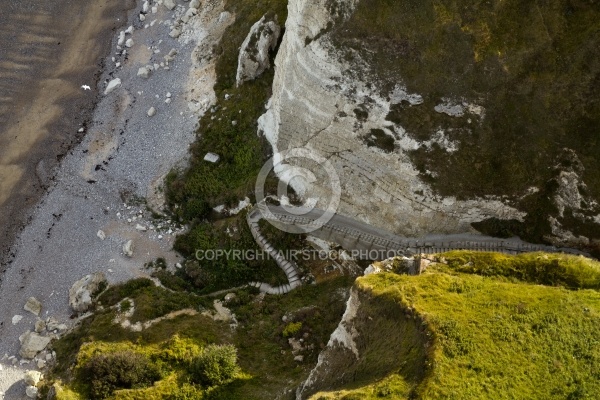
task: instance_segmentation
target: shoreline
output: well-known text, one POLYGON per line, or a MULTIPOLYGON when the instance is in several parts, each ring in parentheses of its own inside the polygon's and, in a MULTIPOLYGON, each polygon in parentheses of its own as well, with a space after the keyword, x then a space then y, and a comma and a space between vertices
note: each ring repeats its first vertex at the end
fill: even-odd
POLYGON ((51 184, 61 159, 82 140, 85 133, 78 130, 87 125, 100 98, 89 93, 81 93, 80 84, 94 85, 101 77, 103 60, 110 51, 110 41, 116 28, 124 23, 128 10, 134 6, 134 0, 123 1, 105 0, 89 4, 81 3, 73 4, 67 0, 53 5, 52 11, 44 5, 28 11, 25 4, 13 14, 7 13, 1 20, 7 27, 0 31, 0 40, 6 48, 0 62, 0 87, 4 95, 0 100, 0 118, 3 128, 0 144, 0 240, 0 274, 12 261, 11 248, 33 214, 35 207, 46 193, 51 184), (78 21, 74 23, 56 23, 60 15, 61 20, 78 21), (102 38, 93 46, 89 45, 91 39, 102 38), (30 24, 24 26, 17 23, 25 21, 30 24), (19 29, 16 34, 11 31, 19 29))
MULTIPOLYGON (((42 318, 53 317, 69 325, 74 324, 68 304, 68 290, 74 282, 91 273, 104 272, 111 284, 146 275, 143 264, 163 256, 171 269, 181 259, 172 249, 173 237, 186 228, 173 224, 168 218, 154 219, 149 209, 160 211, 162 201, 160 188, 164 175, 187 160, 189 146, 196 138, 198 119, 215 101, 213 86, 215 82, 214 60, 210 57, 213 45, 219 41, 225 28, 233 21, 233 16, 223 11, 223 2, 206 0, 196 15, 190 15, 185 23, 178 23, 189 9, 189 4, 179 0, 174 10, 169 10, 159 2, 150 4, 156 11, 149 10, 144 21, 139 20, 142 1, 129 11, 127 22, 122 29, 134 25, 133 33, 125 36, 134 42, 129 46, 118 46, 120 31, 115 31, 110 44, 112 51, 105 61, 105 68, 96 86, 91 89, 100 97, 82 141, 71 149, 61 162, 50 189, 44 194, 11 250, 15 255, 5 272, 0 287, 0 354, 16 355, 19 347, 18 336, 32 329, 37 317, 23 309, 26 300, 33 295, 42 303, 42 318), (121 85, 104 96, 108 82, 116 78, 121 79, 121 85), (139 69, 147 65, 154 66, 148 78, 138 76, 139 69), (124 254, 123 247, 130 239, 135 247, 131 256, 124 254), (13 315, 24 316, 15 326, 11 322, 13 315), (177 38, 169 34, 176 26, 181 31, 177 38), (154 116, 147 115, 151 106, 156 110, 154 116)), ((34 368, 33 363, 18 359, 16 367, 6 357, 0 361, 0 392, 24 394, 24 386, 15 372, 34 368)))

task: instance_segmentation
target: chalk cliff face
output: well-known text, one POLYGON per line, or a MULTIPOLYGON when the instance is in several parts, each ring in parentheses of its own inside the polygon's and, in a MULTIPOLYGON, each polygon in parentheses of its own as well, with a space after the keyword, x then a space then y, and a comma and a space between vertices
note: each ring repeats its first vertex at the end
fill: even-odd
MULTIPOLYGON (((436 232, 462 232, 472 230, 470 224, 488 218, 522 220, 525 214, 491 197, 464 201, 451 197, 439 197, 420 177, 406 152, 420 147, 436 145, 448 152, 454 151, 454 143, 445 136, 443 131, 422 143, 410 137, 400 125, 385 119, 394 104, 418 104, 423 101, 418 93, 408 93, 401 81, 387 94, 377 84, 361 77, 359 72, 345 62, 331 43, 329 32, 334 25, 348 16, 357 1, 338 2, 330 0, 289 0, 285 33, 275 61, 276 67, 272 97, 263 116, 259 119, 259 127, 271 144, 275 153, 299 147, 306 148, 331 162, 339 176, 342 191, 339 212, 404 235, 419 235, 436 232)), ((291 180, 292 187, 306 199, 316 199, 319 206, 326 207, 333 193, 325 171, 310 160, 294 159, 289 161, 291 166, 309 169, 317 179, 312 185, 306 184, 310 179, 291 180)), ((481 118, 484 110, 475 104, 442 104, 437 111, 450 115, 460 110, 460 115, 471 113, 473 118, 481 118)))

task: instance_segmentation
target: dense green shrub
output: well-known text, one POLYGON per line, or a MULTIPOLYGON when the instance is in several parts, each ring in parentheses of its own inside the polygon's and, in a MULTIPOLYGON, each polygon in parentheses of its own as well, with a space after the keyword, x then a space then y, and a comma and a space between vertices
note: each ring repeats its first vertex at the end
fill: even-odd
POLYGON ((161 378, 160 372, 156 366, 143 355, 129 351, 123 351, 110 354, 100 354, 93 357, 85 364, 84 372, 90 384, 90 398, 95 399, 103 399, 109 397, 116 389, 126 389, 146 387, 151 385, 161 378))
POLYGON ((211 345, 207 346, 194 362, 191 368, 193 379, 198 383, 210 386, 220 385, 233 379, 240 371, 237 361, 237 349, 232 345, 211 345))
POLYGON ((293 336, 297 333, 299 332, 302 327, 302 322, 291 322, 285 327, 282 333, 285 338, 293 336))

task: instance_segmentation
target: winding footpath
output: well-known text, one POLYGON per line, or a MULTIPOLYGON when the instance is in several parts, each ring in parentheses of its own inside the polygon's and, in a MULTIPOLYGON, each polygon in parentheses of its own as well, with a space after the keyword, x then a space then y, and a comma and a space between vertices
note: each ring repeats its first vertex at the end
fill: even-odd
POLYGON ((280 224, 298 227, 311 235, 327 241, 337 243, 345 249, 361 255, 383 255, 382 260, 388 254, 409 256, 437 253, 455 250, 486 251, 514 254, 542 251, 587 255, 582 252, 574 249, 527 243, 517 238, 504 239, 472 234, 428 235, 422 238, 407 238, 396 235, 352 218, 336 214, 323 224, 317 221, 326 212, 319 209, 304 209, 297 207, 268 206, 269 212, 265 212, 266 204, 260 204, 253 207, 248 213, 246 218, 253 236, 260 248, 268 253, 285 273, 289 283, 275 287, 266 283, 252 282, 248 284, 268 294, 285 294, 302 284, 299 275, 297 265, 292 261, 287 260, 262 235, 259 228, 259 220, 264 219, 280 224), (288 212, 293 208, 294 212, 288 212))

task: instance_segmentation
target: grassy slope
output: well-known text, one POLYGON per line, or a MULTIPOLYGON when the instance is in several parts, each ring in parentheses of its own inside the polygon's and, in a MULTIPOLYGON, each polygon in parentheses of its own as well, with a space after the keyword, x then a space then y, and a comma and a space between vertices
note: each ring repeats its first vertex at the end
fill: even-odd
POLYGON ((475 399, 529 398, 548 399, 575 399, 594 398, 600 389, 600 344, 598 338, 600 331, 600 293, 591 289, 571 290, 561 287, 534 284, 524 279, 541 280, 532 274, 524 277, 523 270, 540 272, 554 260, 558 261, 560 272, 553 275, 560 280, 566 276, 581 275, 578 281, 589 282, 588 276, 598 276, 600 269, 598 263, 579 258, 538 254, 533 256, 514 258, 500 255, 455 252, 444 255, 450 264, 433 266, 422 276, 412 276, 384 273, 361 278, 356 282, 361 291, 371 294, 375 299, 384 298, 401 314, 411 310, 427 327, 432 339, 428 354, 426 378, 417 385, 409 385, 406 374, 396 370, 383 380, 365 385, 357 389, 334 393, 319 393, 312 398, 381 398, 381 389, 404 391, 420 398, 475 399), (488 276, 476 275, 484 271, 488 276))
MULTIPOLYGON (((600 5, 593 1, 554 0, 538 1, 504 0, 361 0, 350 20, 334 28, 333 39, 345 58, 351 60, 356 51, 370 62, 364 80, 378 81, 385 94, 399 81, 411 92, 423 95, 424 104, 411 107, 404 103, 395 107, 387 118, 405 127, 410 135, 419 140, 427 140, 440 128, 444 128, 451 139, 460 143, 460 150, 450 154, 435 146, 430 150, 423 148, 411 153, 412 158, 426 180, 440 193, 465 198, 488 195, 505 195, 530 214, 525 224, 490 221, 477 228, 491 233, 508 235, 518 234, 540 242, 549 231, 546 214, 557 212, 546 198, 555 188, 549 181, 557 174, 552 168, 564 154, 563 147, 573 149, 585 167, 582 176, 593 198, 600 199, 600 141, 597 136, 600 123, 600 57, 600 5), (470 114, 456 119, 432 110, 443 98, 480 104, 486 108, 484 120, 470 114), (538 194, 519 199, 531 185, 542 189, 538 194), (424 172, 435 172, 435 178, 424 172)), ((595 238, 600 237, 598 225, 582 223, 579 219, 566 217, 562 221, 568 228, 595 238)))

